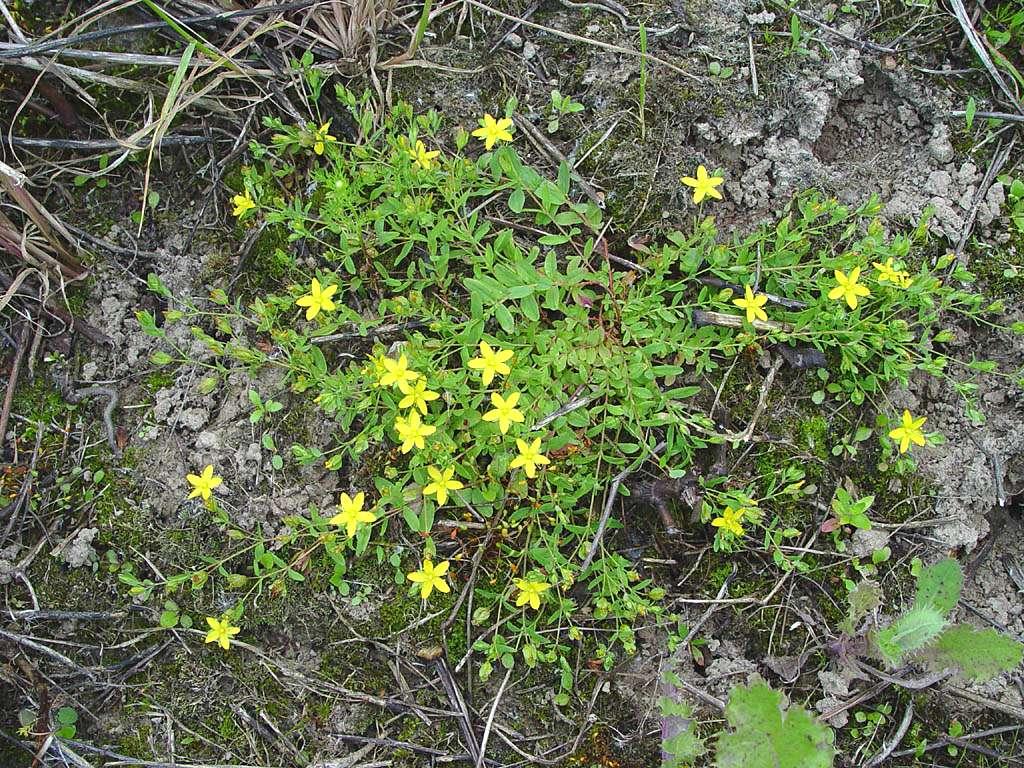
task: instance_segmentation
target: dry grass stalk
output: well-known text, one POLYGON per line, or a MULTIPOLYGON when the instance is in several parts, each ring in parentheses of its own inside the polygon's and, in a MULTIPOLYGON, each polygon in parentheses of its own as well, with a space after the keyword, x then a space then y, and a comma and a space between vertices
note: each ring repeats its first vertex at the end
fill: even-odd
POLYGON ((69 249, 74 239, 59 220, 45 209, 25 188, 27 180, 24 175, 0 161, 0 188, 26 218, 21 228, 0 210, 0 248, 21 259, 30 265, 52 273, 69 282, 83 278, 87 273, 69 249))

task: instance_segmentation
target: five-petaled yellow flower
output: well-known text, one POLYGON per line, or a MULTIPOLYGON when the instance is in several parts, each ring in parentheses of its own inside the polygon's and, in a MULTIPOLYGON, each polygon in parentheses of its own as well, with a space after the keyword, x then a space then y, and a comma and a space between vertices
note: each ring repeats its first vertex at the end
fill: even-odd
POLYGON ((432 481, 422 489, 425 496, 434 495, 436 496, 438 506, 443 506, 448 499, 449 491, 459 490, 465 487, 462 482, 453 479, 455 470, 454 466, 442 471, 433 466, 428 466, 427 471, 432 481))
POLYGON ((743 509, 733 510, 731 506, 726 506, 721 516, 712 520, 711 524, 715 527, 722 528, 737 536, 744 536, 744 530, 741 524, 743 516, 743 509))
POLYGON ((479 343, 480 356, 470 359, 467 366, 481 371, 482 381, 485 386, 490 385, 496 375, 508 375, 511 371, 507 363, 514 356, 512 351, 493 348, 485 341, 479 343))
POLYGON ((365 497, 363 492, 358 492, 353 499, 346 493, 341 493, 339 506, 342 511, 328 520, 330 525, 345 526, 348 537, 353 537, 362 523, 373 523, 377 519, 372 512, 363 510, 365 497))
POLYGON ((428 170, 432 167, 434 158, 440 155, 440 150, 428 151, 422 141, 417 140, 415 147, 409 153, 415 166, 424 170, 428 170))
POLYGON ((545 465, 550 463, 549 459, 541 453, 541 438, 534 439, 532 443, 528 444, 523 440, 517 438, 516 443, 520 454, 509 463, 511 468, 515 468, 522 467, 527 477, 533 479, 536 475, 536 471, 537 465, 545 465))
POLYGON ((744 297, 732 300, 734 305, 746 311, 746 318, 748 323, 752 323, 756 319, 764 321, 768 320, 766 312, 762 309, 769 299, 765 294, 754 294, 748 284, 744 288, 744 297))
POLYGON ((214 489, 221 485, 222 481, 221 477, 214 475, 214 469, 212 465, 207 465, 203 470, 201 475, 187 474, 186 478, 188 482, 193 488, 188 497, 190 499, 200 497, 205 501, 209 500, 214 489))
POLYGON ((296 306, 306 307, 306 321, 312 320, 322 311, 328 312, 333 310, 337 307, 332 298, 338 289, 338 285, 330 285, 322 286, 317 278, 312 278, 310 286, 310 292, 296 300, 296 306))
POLYGON ((497 141, 503 141, 510 142, 514 139, 508 129, 512 126, 512 120, 508 118, 502 118, 497 120, 488 113, 483 116, 480 122, 481 127, 472 131, 472 135, 484 141, 486 150, 491 150, 497 141))
POLYGON ((710 176, 704 165, 698 165, 696 172, 696 177, 689 177, 685 176, 681 178, 682 183, 693 188, 693 203, 701 203, 705 197, 709 197, 720 200, 723 199, 721 192, 715 188, 722 184, 724 179, 717 176, 710 176))
POLYGON ((313 131, 313 149, 316 155, 323 155, 326 143, 336 142, 336 137, 329 134, 330 125, 331 121, 329 120, 313 131))
POLYGON ((404 396, 399 403, 399 408, 412 408, 417 409, 423 414, 427 414, 427 402, 435 400, 439 398, 439 394, 427 389, 427 383, 425 378, 418 378, 411 384, 405 380, 399 381, 399 388, 404 396))
POLYGON ((379 379, 380 386, 398 386, 401 390, 402 384, 408 384, 416 380, 419 376, 419 374, 409 369, 407 357, 403 353, 397 361, 387 357, 382 358, 381 362, 385 372, 379 379))
POLYGON ((401 442, 401 453, 407 453, 414 447, 422 450, 425 446, 424 438, 434 433, 437 428, 422 423, 418 412, 414 410, 409 413, 408 418, 396 417, 395 422, 395 428, 401 442))
POLYGON ((206 620, 210 628, 205 639, 205 643, 211 643, 216 642, 223 650, 228 650, 230 646, 231 638, 240 632, 240 628, 236 626, 231 626, 229 619, 225 618, 221 620, 211 617, 207 617, 206 620))
POLYGON ((428 599, 433 590, 445 593, 450 592, 450 587, 443 577, 449 568, 449 561, 440 562, 435 566, 429 558, 425 558, 421 569, 407 574, 409 580, 420 585, 421 599, 428 599))
POLYGON ((861 271, 860 267, 854 267, 848 276, 839 269, 834 270, 834 274, 837 284, 827 295, 830 300, 844 299, 851 309, 856 309, 858 302, 858 297, 865 297, 870 296, 870 290, 865 286, 858 283, 861 271))
POLYGON ((889 282, 901 288, 906 288, 911 285, 912 281, 907 270, 899 270, 895 268, 892 258, 888 258, 884 263, 877 262, 873 262, 873 266, 878 270, 878 278, 879 282, 889 282))
POLYGON ((528 603, 532 609, 536 610, 540 608, 541 595, 552 587, 549 583, 541 581, 533 581, 525 579, 515 579, 514 583, 519 592, 516 601, 516 606, 520 607, 528 603))
POLYGON ((525 420, 523 414, 515 407, 520 399, 520 392, 511 392, 506 399, 497 393, 492 393, 491 398, 493 409, 484 414, 483 420, 493 422, 497 422, 501 433, 505 434, 513 423, 521 423, 525 420))
POLYGON ((926 444, 925 437, 921 429, 927 419, 923 417, 915 419, 909 411, 905 409, 902 416, 901 425, 889 432, 889 437, 899 442, 899 453, 905 453, 909 450, 911 442, 921 447, 926 444))
POLYGON ((256 207, 256 203, 252 198, 248 190, 245 190, 244 195, 236 195, 231 199, 234 206, 233 215, 237 217, 241 217, 247 212, 256 207))

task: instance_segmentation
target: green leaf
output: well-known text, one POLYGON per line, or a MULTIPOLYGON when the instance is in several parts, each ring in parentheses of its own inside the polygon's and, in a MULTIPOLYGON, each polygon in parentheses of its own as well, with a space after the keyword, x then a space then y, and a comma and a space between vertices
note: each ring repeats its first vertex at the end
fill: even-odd
POLYGON ((718 741, 716 764, 719 768, 831 768, 835 754, 833 731, 797 704, 787 706, 783 693, 772 690, 764 681, 748 686, 739 686, 732 689, 725 714, 730 730, 721 734, 718 741))
POLYGON ((963 582, 963 575, 961 567, 957 561, 951 558, 947 558, 929 566, 922 568, 917 579, 917 590, 915 598, 915 605, 930 605, 945 616, 955 607, 960 595, 963 582))
POLYGON ((538 321, 540 316, 538 303, 536 297, 532 293, 524 296, 520 302, 520 308, 524 316, 531 321, 538 321))
POLYGON ((1024 645, 992 628, 978 629, 969 625, 954 625, 944 631, 933 646, 927 650, 921 660, 930 667, 939 670, 955 666, 966 677, 979 682, 989 680, 1001 673, 1012 670, 1021 664, 1024 645))
POLYGON ((149 290, 165 298, 170 298, 170 290, 164 285, 159 276, 154 273, 149 273, 147 276, 147 286, 149 290))
POLYGON ((508 205, 511 211, 517 214, 521 213, 525 206, 525 192, 521 189, 515 189, 510 195, 508 205))
POLYGON ((945 627, 946 623, 944 616, 935 608, 930 605, 917 605, 876 635, 875 639, 878 650, 885 662, 891 667, 899 666, 907 654, 920 650, 938 637, 945 627))
POLYGON ((515 330, 515 322, 510 312, 504 305, 499 303, 494 308, 494 315, 498 322, 506 333, 512 334, 515 330))
POLYGON ((973 96, 969 97, 965 107, 965 120, 967 129, 971 130, 975 116, 977 107, 976 102, 973 96))
POLYGON ((855 630, 861 619, 880 605, 882 594, 878 584, 869 580, 863 580, 848 595, 849 610, 848 617, 851 634, 855 630))
POLYGON ((408 506, 404 506, 402 509, 403 518, 412 532, 420 532, 420 523, 419 516, 408 506))
POLYGON ((59 724, 64 725, 73 725, 77 722, 78 718, 76 710, 70 707, 61 707, 56 714, 56 719, 59 724))
POLYGON ((570 183, 570 170, 568 165, 565 161, 561 161, 559 166, 557 180, 558 189, 562 192, 563 195, 568 195, 570 183))

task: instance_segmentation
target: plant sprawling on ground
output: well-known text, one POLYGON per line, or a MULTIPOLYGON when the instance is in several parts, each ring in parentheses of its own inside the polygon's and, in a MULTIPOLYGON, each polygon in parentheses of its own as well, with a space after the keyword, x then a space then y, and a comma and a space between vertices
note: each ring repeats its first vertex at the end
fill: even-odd
MULTIPOLYGON (((797 198, 776 225, 725 241, 701 205, 691 232, 673 232, 659 245, 637 245, 627 259, 607 237, 602 209, 570 199, 571 172, 564 163, 552 180, 525 164, 515 149, 511 119, 485 116, 473 132, 455 129, 455 153, 441 150, 441 117, 398 106, 377 126, 364 98, 338 87, 338 97, 353 116, 352 135, 338 138, 329 120, 296 127, 268 119, 273 141, 249 147, 255 162, 244 169, 233 209, 243 227, 261 219, 292 243, 319 254, 312 270, 292 261, 290 288, 233 300, 219 288, 200 304, 172 296, 154 275, 149 284, 171 302, 164 324, 187 323, 205 351, 199 361, 171 342, 153 358, 160 365, 197 362, 209 373, 201 386, 211 390, 234 369, 280 368, 293 406, 313 407, 335 436, 328 444, 291 444, 292 461, 365 478, 340 497, 338 510, 316 510, 287 518, 288 533, 272 542, 233 528, 228 508, 216 499, 209 466, 196 487, 238 548, 204 566, 157 581, 122 575, 137 594, 219 579, 238 597, 228 619, 239 621, 249 601, 266 589, 278 594, 316 568, 329 568, 331 585, 345 592, 352 558, 370 557, 393 568, 396 580, 427 600, 460 584, 477 568, 472 621, 489 628, 474 645, 486 658, 479 671, 485 679, 495 664, 554 662, 565 668, 571 644, 593 632, 597 657, 610 667, 617 649, 635 651, 634 624, 643 617, 664 618, 663 590, 602 538, 601 512, 609 476, 649 466, 682 478, 707 446, 747 439, 708 410, 706 381, 751 351, 773 350, 812 361, 820 386, 812 401, 876 405, 882 466, 904 473, 913 467, 911 448, 942 439, 923 430, 924 419, 888 406, 885 391, 918 370, 955 381, 969 415, 978 418, 967 373, 994 369, 988 361, 952 359, 942 351, 951 334, 941 323, 954 313, 981 323, 995 306, 962 287, 973 277, 947 256, 932 264, 913 251, 927 241, 924 223, 907 234, 887 235, 876 217, 881 207, 872 199, 854 210, 810 192, 797 198), (300 193, 294 181, 308 170, 310 184, 300 193)), ((737 484, 722 476, 704 476, 697 517, 714 533, 717 549, 774 544, 805 532, 782 524, 773 507, 805 493, 801 467, 793 466, 737 484)), ((721 197, 721 178, 701 166, 686 182, 697 202, 721 197)), ((254 424, 285 407, 252 391, 254 424)), ((138 313, 145 332, 169 338, 152 314, 138 313)), ((263 439, 279 470, 285 464, 269 429, 263 439)), ((780 569, 803 566, 775 552, 780 569)))

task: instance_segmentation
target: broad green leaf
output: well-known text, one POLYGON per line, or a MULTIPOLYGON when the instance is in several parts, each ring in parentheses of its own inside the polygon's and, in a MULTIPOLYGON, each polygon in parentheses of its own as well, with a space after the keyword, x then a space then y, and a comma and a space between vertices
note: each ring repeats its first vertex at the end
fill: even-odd
POLYGON ((950 557, 923 568, 917 578, 917 590, 915 598, 915 605, 930 605, 945 616, 955 607, 960 595, 963 582, 962 570, 958 562, 950 557))
POLYGON ((730 729, 719 736, 716 759, 717 768, 831 768, 835 754, 833 732, 799 705, 787 705, 783 693, 772 690, 764 681, 748 686, 737 686, 732 690, 725 714, 730 729))
POLYGON ((956 668, 966 677, 979 682, 989 680, 1004 672, 1013 670, 1021 663, 1024 646, 1013 638, 1006 636, 991 628, 979 629, 969 625, 954 625, 944 631, 933 646, 926 651, 921 660, 934 669, 956 668))

